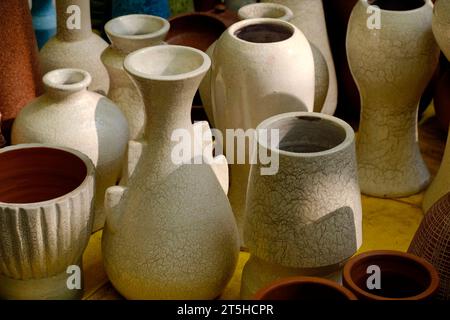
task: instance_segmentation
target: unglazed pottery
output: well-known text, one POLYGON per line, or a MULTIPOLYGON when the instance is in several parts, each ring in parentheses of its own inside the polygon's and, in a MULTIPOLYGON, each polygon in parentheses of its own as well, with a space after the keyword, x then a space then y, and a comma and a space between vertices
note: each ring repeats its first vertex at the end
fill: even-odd
POLYGON ((232 11, 237 11, 242 7, 249 4, 255 3, 258 1, 254 0, 226 0, 224 1, 227 8, 232 11))
POLYGON ((359 179, 362 192, 369 195, 381 197, 395 197, 408 196, 419 192, 429 183, 430 175, 420 153, 418 142, 417 123, 418 104, 421 96, 433 74, 439 58, 439 49, 434 39, 431 29, 431 24, 433 5, 430 0, 422 0, 403 2, 393 0, 373 1, 373 5, 379 5, 381 10, 381 28, 369 29, 367 21, 372 14, 368 14, 369 0, 360 0, 353 10, 348 27, 347 50, 350 68, 360 91, 362 108, 357 145, 357 153, 359 172, 359 179))
POLYGON ((183 130, 189 149, 191 142, 195 143, 194 132, 206 133, 209 127, 204 123, 191 124, 190 115, 193 98, 202 78, 210 66, 210 58, 200 50, 181 46, 165 45, 141 49, 129 55, 123 64, 142 92, 147 111, 146 138, 142 143, 130 142, 128 179, 127 187, 119 186, 108 189, 105 204, 108 211, 107 223, 103 234, 102 245, 105 269, 111 282, 122 295, 129 299, 213 299, 219 296, 233 274, 239 253, 238 233, 229 202, 215 173, 217 163, 227 170, 226 160, 223 156, 213 159, 208 145, 212 144, 211 135, 205 142, 203 156, 195 151, 183 162, 174 161, 173 155, 180 142, 172 137, 174 132, 183 130), (199 164, 192 164, 194 157, 199 164), (212 163, 201 162, 202 158, 212 163), (135 164, 132 159, 139 159, 135 164))
POLYGON ((144 14, 160 16, 160 17, 167 18, 170 16, 170 11, 169 4, 168 0, 112 0, 112 13, 113 17, 115 17, 132 14, 144 14))
POLYGON ((80 152, 70 149, 45 145, 30 144, 4 148, 0 150, 0 178, 1 182, 0 191, 0 299, 76 299, 82 296, 83 286, 69 289, 67 284, 71 283, 68 268, 75 266, 82 269, 82 255, 88 243, 93 223, 94 167, 90 159, 80 152))
POLYGON ((293 11, 294 16, 291 21, 295 26, 301 30, 312 45, 314 55, 315 69, 318 74, 316 77, 316 90, 322 94, 317 95, 317 100, 314 107, 314 111, 329 114, 334 114, 337 104, 337 84, 335 68, 328 39, 323 5, 321 0, 263 0, 262 2, 276 3, 287 6, 293 11), (325 99, 322 98, 325 94, 325 99))
MULTIPOLYGON (((429 210, 433 204, 450 191, 450 138, 447 138, 447 143, 440 169, 437 174, 437 175, 425 194, 423 202, 423 208, 425 212, 429 210)), ((435 5, 432 25, 433 27, 433 32, 438 43, 448 60, 450 60, 450 1, 446 0, 438 0, 435 5)), ((448 86, 447 93, 450 88, 448 86)))
POLYGON ((3 116, 2 131, 7 141, 10 141, 10 132, 14 119, 21 109, 31 100, 41 93, 41 76, 39 67, 37 47, 36 41, 32 26, 32 22, 30 12, 27 1, 23 0, 2 0, 0 3, 0 67, 0 112, 3 116))
POLYGON ((129 139, 134 140, 140 139, 143 136, 145 123, 145 107, 140 93, 135 84, 123 68, 123 63, 126 56, 132 52, 142 48, 162 44, 165 37, 170 27, 168 21, 159 17, 147 15, 128 15, 110 20, 105 26, 105 30, 111 42, 111 46, 104 51, 101 58, 108 71, 110 78, 110 89, 108 95, 109 98, 118 105, 128 120, 130 134, 129 139))
POLYGON ((54 0, 33 0, 32 11, 31 11, 33 19, 32 20, 39 49, 53 36, 56 34, 56 10, 54 4, 54 0))
POLYGON ((438 271, 440 279, 440 283, 439 290, 437 294, 437 298, 443 300, 450 300, 450 243, 448 240, 450 237, 450 193, 442 198, 435 204, 431 208, 426 214, 413 239, 408 250, 408 252, 421 257, 425 259, 433 265, 438 271))
POLYGON ((43 73, 62 68, 78 68, 88 71, 92 77, 92 82, 88 89, 103 94, 107 94, 109 89, 109 77, 106 69, 100 59, 100 55, 108 46, 107 42, 91 31, 90 4, 89 0, 56 0, 57 16, 57 32, 56 36, 49 40, 40 51, 40 59, 43 73))
POLYGON ((256 300, 301 300, 305 301, 312 300, 338 301, 357 300, 356 296, 349 290, 335 282, 325 279, 313 277, 293 277, 280 280, 270 284, 269 286, 259 291, 254 298, 256 300))
POLYGON ((12 140, 13 144, 28 143, 49 143, 79 150, 88 156, 96 166, 96 190, 94 232, 104 226, 105 215, 103 207, 105 190, 110 186, 115 185, 120 177, 128 139, 128 127, 126 119, 120 110, 112 101, 101 95, 86 90, 92 80, 88 72, 77 69, 60 69, 47 73, 44 77, 44 83, 46 87, 46 93, 29 104, 20 112, 13 126, 12 140))
POLYGON ((252 255, 243 272, 241 295, 245 300, 274 280, 295 275, 325 277, 339 281, 341 265, 356 252, 362 243, 362 213, 355 152, 355 136, 352 128, 346 123, 338 118, 318 113, 295 112, 278 115, 267 119, 258 126, 257 131, 267 131, 269 136, 272 130, 279 130, 279 141, 267 141, 258 137, 258 153, 275 155, 279 157, 277 173, 270 175, 262 175, 262 169, 267 166, 260 164, 252 165, 248 186, 244 230, 245 243, 252 255))
MULTIPOLYGON (((314 61, 310 45, 303 33, 290 23, 275 19, 263 18, 245 20, 238 22, 227 29, 216 43, 213 54, 213 64, 211 76, 212 110, 215 125, 226 137, 226 129, 241 129, 246 130, 256 128, 259 123, 271 116, 285 112, 300 111, 312 111, 314 102, 314 61)), ((249 166, 248 161, 244 164, 237 164, 237 159, 232 159, 231 170, 231 182, 229 198, 240 229, 242 230, 249 166)))
POLYGON ((241 7, 238 11, 238 16, 240 20, 252 19, 257 18, 273 18, 278 19, 289 22, 293 18, 293 14, 292 10, 285 6, 277 4, 269 3, 254 3, 256 4, 251 4, 241 7))
POLYGON ((435 268, 425 260, 412 254, 405 253, 397 251, 370 251, 356 256, 349 260, 344 267, 343 276, 343 280, 344 286, 351 290, 360 300, 427 300, 433 298, 437 293, 439 286, 439 276, 435 268), (380 289, 375 288, 369 289, 367 284, 373 282, 368 277, 379 276, 380 281, 380 289), (377 271, 372 271, 374 266, 380 269, 377 271), (374 273, 379 272, 378 276, 374 273))

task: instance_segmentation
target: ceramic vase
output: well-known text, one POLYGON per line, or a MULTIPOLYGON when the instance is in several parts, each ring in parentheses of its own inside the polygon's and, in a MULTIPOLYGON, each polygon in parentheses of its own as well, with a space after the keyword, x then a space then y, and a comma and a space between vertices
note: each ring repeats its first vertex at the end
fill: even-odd
POLYGON ((78 270, 78 276, 82 277, 82 255, 88 243, 93 223, 94 167, 90 159, 80 152, 71 149, 46 145, 31 144, 4 148, 0 150, 0 178, 3 182, 0 188, 0 298, 5 299, 74 299, 81 298, 83 292, 82 281, 69 279, 74 270, 78 270))
POLYGON ((247 299, 271 282, 282 278, 294 276, 317 276, 339 281, 342 264, 356 252, 362 243, 362 214, 360 193, 358 182, 353 129, 345 122, 335 117, 318 113, 295 112, 277 115, 266 120, 258 126, 257 132, 266 132, 269 137, 274 129, 280 133, 278 139, 267 139, 258 133, 258 154, 271 154, 271 158, 279 158, 273 174, 264 173, 263 169, 268 167, 260 161, 251 167, 247 195, 244 231, 244 237, 251 256, 244 268, 242 278, 241 297, 247 299))
POLYGON ((328 39, 323 5, 321 0, 263 0, 262 2, 276 3, 287 6, 293 11, 294 16, 291 21, 295 26, 301 30, 312 45, 314 54, 315 68, 321 77, 317 77, 316 82, 316 90, 322 93, 319 97, 325 94, 325 99, 316 101, 314 111, 329 114, 334 114, 337 104, 337 84, 335 68, 328 39))
POLYGON ((450 261, 448 257, 450 254, 450 244, 448 240, 450 236, 450 193, 442 198, 435 204, 431 208, 426 214, 413 239, 408 250, 408 252, 423 258, 432 264, 438 271, 440 279, 440 284, 437 298, 443 300, 450 300, 450 261))
POLYGON ((131 140, 136 140, 142 138, 145 124, 145 107, 140 93, 135 84, 123 68, 123 63, 126 56, 132 52, 145 47, 162 44, 165 37, 170 27, 168 21, 159 17, 147 15, 128 15, 110 20, 105 26, 105 30, 111 42, 111 46, 106 49, 102 54, 101 59, 108 71, 110 79, 110 88, 108 97, 119 106, 126 117, 128 121, 131 140))
POLYGON ((249 4, 255 3, 258 1, 254 0, 226 0, 224 1, 227 8, 228 9, 236 12, 242 7, 249 4))
POLYGON ((343 280, 344 286, 354 293, 359 299, 364 300, 376 301, 381 300, 429 300, 435 297, 439 287, 439 276, 435 268, 424 259, 408 253, 393 251, 371 251, 363 253, 351 258, 345 265, 343 273, 343 280), (374 275, 381 280, 379 284, 374 279, 374 275), (369 288, 368 284, 374 285, 369 288))
MULTIPOLYGON (((441 197, 450 192, 450 140, 448 137, 446 147, 441 165, 437 175, 425 194, 423 202, 423 209, 425 212, 429 210, 433 204, 437 202, 441 197)), ((438 43, 448 60, 450 60, 450 1, 444 0, 438 0, 435 5, 432 23, 433 32, 438 43)))
POLYGON ((105 190, 110 186, 115 185, 120 177, 128 140, 128 127, 126 119, 120 110, 113 102, 101 95, 86 90, 92 80, 88 72, 78 69, 59 69, 48 73, 43 78, 46 89, 46 93, 30 103, 20 112, 13 126, 12 140, 13 144, 30 143, 49 143, 79 150, 91 158, 96 167, 96 189, 94 231, 103 227, 105 216, 103 206, 105 190))
MULTIPOLYGON (((105 203, 108 215, 102 241, 105 269, 113 285, 126 299, 213 299, 219 296, 234 272, 239 252, 238 232, 229 203, 211 164, 222 156, 213 160, 211 150, 206 148, 203 156, 195 151, 190 152, 191 143, 195 142, 194 132, 202 129, 205 123, 192 124, 190 114, 193 98, 202 78, 210 66, 210 59, 201 51, 189 47, 165 45, 141 49, 129 55, 125 60, 124 66, 139 87, 143 96, 147 111, 146 137, 142 143, 130 142, 129 159, 140 158, 129 173, 127 187, 119 186, 108 189, 105 203), (179 161, 173 157, 180 142, 172 137, 175 132, 184 132, 186 159, 179 161), (195 157, 197 164, 192 164, 195 157)), ((204 145, 212 145, 210 136, 204 145)))
MULTIPOLYGON (((226 129, 255 129, 261 121, 271 116, 285 112, 300 111, 312 111, 314 102, 314 63, 310 45, 303 33, 290 23, 275 19, 263 18, 240 21, 228 28, 217 42, 213 54, 213 65, 211 75, 212 109, 216 128, 220 130, 226 138, 226 129)), ((242 230, 249 167, 249 160, 239 164, 237 159, 231 159, 231 181, 229 197, 242 236, 242 230)), ((250 155, 246 149, 246 158, 250 155)))
POLYGON ((109 77, 106 69, 102 63, 100 58, 101 54, 109 45, 99 36, 92 32, 90 12, 90 4, 89 0, 59 0, 56 2, 57 16, 57 34, 46 43, 40 52, 40 57, 43 73, 62 68, 78 68, 88 71, 92 77, 92 81, 89 90, 103 94, 107 94, 109 89, 109 77))
POLYGON ((56 10, 54 4, 54 0, 34 0, 32 7, 32 19, 36 37, 39 48, 42 48, 45 43, 52 37, 56 34, 56 10))
POLYGON ((163 18, 168 18, 170 15, 170 11, 169 4, 168 0, 112 0, 112 13, 113 17, 115 17, 132 14, 145 14, 159 16, 163 18))
POLYGON ((360 187, 363 193, 379 197, 399 197, 412 195, 422 190, 429 183, 430 175, 420 153, 418 142, 417 123, 418 104, 421 96, 433 74, 439 58, 439 51, 431 30, 431 22, 433 6, 430 0, 421 0, 406 2, 390 0, 372 3, 380 6, 381 25, 378 26, 368 0, 360 0, 353 10, 348 27, 347 50, 350 68, 361 94, 362 108, 357 145, 360 187))
POLYGON ((5 0, 0 2, 0 64, 1 68, 0 77, 0 112, 3 116, 2 131, 7 141, 10 142, 10 132, 14 119, 24 105, 41 93, 41 77, 38 58, 37 46, 32 26, 32 22, 30 12, 27 1, 23 0, 5 0))

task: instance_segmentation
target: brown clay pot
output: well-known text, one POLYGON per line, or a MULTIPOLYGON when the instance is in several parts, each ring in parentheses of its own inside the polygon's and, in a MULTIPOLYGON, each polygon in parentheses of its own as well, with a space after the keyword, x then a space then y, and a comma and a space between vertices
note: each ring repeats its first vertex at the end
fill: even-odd
POLYGON ((357 300, 356 296, 352 292, 335 282, 330 280, 314 277, 293 277, 280 280, 273 283, 267 287, 259 291, 254 298, 256 300, 327 300, 334 301, 357 300))
POLYGON ((436 115, 439 124, 442 130, 446 132, 448 131, 450 123, 450 64, 445 58, 441 60, 441 72, 437 80, 436 86, 434 92, 434 103, 436 115))
POLYGON ((450 193, 441 198, 436 204, 434 204, 430 209, 425 216, 410 245, 408 252, 421 257, 425 259, 433 265, 438 271, 440 278, 440 287, 436 297, 442 300, 450 300, 450 211, 450 193))
POLYGON ((3 116, 3 122, 2 127, 5 138, 9 141, 12 124, 14 119, 20 110, 31 100, 41 93, 41 76, 39 71, 37 45, 32 25, 32 20, 27 0, 0 0, 0 111, 3 116))
POLYGON ((344 267, 343 274, 343 284, 356 295, 359 299, 366 300, 427 300, 432 298, 436 294, 439 287, 439 277, 435 268, 424 259, 411 254, 395 251, 370 251, 351 258, 344 267), (379 266, 381 273, 381 289, 375 289, 371 290, 367 288, 367 280, 373 274, 367 270, 371 266, 379 266))

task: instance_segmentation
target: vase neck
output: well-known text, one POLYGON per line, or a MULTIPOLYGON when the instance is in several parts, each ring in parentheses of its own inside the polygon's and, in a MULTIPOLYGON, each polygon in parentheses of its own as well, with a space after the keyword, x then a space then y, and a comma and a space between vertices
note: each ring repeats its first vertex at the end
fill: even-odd
POLYGON ((44 13, 53 10, 53 1, 51 0, 33 0, 32 5, 32 14, 34 15, 40 13, 44 13))
POLYGON ((70 98, 72 97, 77 98, 81 94, 85 93, 92 80, 90 74, 84 70, 76 69, 57 69, 46 74, 43 79, 46 89, 47 95, 56 100, 60 100, 70 98))
POLYGON ((56 0, 57 18, 57 37, 64 41, 79 41, 87 38, 91 36, 92 32, 89 0, 56 0))

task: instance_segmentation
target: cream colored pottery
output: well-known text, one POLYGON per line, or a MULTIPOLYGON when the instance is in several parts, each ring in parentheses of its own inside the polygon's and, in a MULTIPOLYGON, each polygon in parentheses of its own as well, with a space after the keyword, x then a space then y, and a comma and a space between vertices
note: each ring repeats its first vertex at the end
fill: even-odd
POLYGON ((245 243, 253 258, 245 268, 242 280, 242 298, 248 298, 275 279, 296 275, 320 276, 338 279, 342 263, 352 256, 362 244, 362 214, 360 192, 358 181, 355 147, 355 135, 350 125, 335 117, 318 113, 295 112, 277 115, 266 120, 258 126, 257 131, 279 130, 279 141, 266 141, 258 138, 258 147, 264 154, 270 149, 271 155, 279 155, 279 171, 273 175, 261 175, 261 168, 266 167, 260 164, 252 165, 248 185, 244 231, 245 243))
POLYGON ((0 149, 0 165, 2 169, 0 176, 2 183, 0 187, 0 299, 80 299, 83 291, 81 258, 91 234, 93 218, 94 178, 95 173, 93 164, 89 158, 80 152, 66 148, 47 145, 27 144, 0 149), (81 272, 73 275, 79 277, 78 283, 69 279, 73 273, 72 268, 76 268, 81 272))
POLYGON ((110 88, 108 97, 119 106, 126 117, 128 121, 130 132, 130 139, 135 140, 139 139, 143 136, 145 123, 145 108, 143 100, 137 87, 123 68, 123 63, 125 58, 128 54, 142 48, 162 44, 164 39, 169 31, 170 25, 168 21, 159 17, 148 15, 127 15, 110 20, 105 26, 105 31, 112 44, 103 52, 101 58, 103 63, 107 69, 110 77, 110 88))
POLYGON ((46 43, 40 52, 40 60, 43 74, 56 69, 65 68, 78 68, 88 71, 92 77, 92 82, 88 89, 103 94, 107 94, 109 89, 109 77, 106 69, 102 63, 100 58, 101 54, 108 46, 107 42, 103 40, 100 36, 92 32, 90 12, 90 0, 56 0, 57 18, 57 34, 46 43))
POLYGON ((92 80, 88 72, 78 69, 59 69, 47 73, 43 79, 46 89, 46 93, 33 101, 22 110, 14 122, 12 133, 12 144, 29 143, 49 143, 79 150, 91 158, 96 167, 96 190, 94 232, 104 226, 105 214, 103 209, 104 195, 107 188, 116 184, 120 177, 128 140, 128 127, 126 119, 120 110, 113 102, 101 95, 86 90, 92 80))
MULTIPOLYGON (((138 50, 127 57, 123 65, 139 87, 144 99, 147 114, 146 137, 143 142, 130 142, 129 159, 139 159, 129 174, 127 187, 119 186, 108 189, 105 205, 108 210, 108 217, 102 240, 105 269, 114 287, 127 299, 214 299, 221 294, 234 272, 239 252, 238 232, 228 199, 211 166, 207 164, 191 164, 189 160, 184 163, 174 163, 172 154, 178 143, 172 139, 173 131, 181 129, 192 135, 197 125, 192 125, 190 114, 193 99, 201 80, 210 66, 210 59, 206 54, 196 49, 182 46, 163 45, 138 50)), ((201 160, 201 155, 193 153, 197 160, 201 160)), ((204 157, 213 158, 210 151, 204 157)), ((211 136, 207 143, 211 144, 211 136)))
POLYGON ((238 11, 238 16, 240 20, 252 19, 259 18, 273 18, 278 19, 289 22, 293 18, 293 14, 292 10, 285 6, 277 4, 269 3, 255 3, 253 4, 249 4, 240 8, 238 11))
MULTIPOLYGON (((326 92, 326 97, 324 103, 316 101, 314 111, 329 114, 334 114, 337 106, 337 82, 335 69, 327 32, 324 12, 322 0, 262 0, 262 2, 276 3, 287 6, 293 11, 294 16, 291 22, 303 32, 306 37, 317 50, 314 55, 316 72, 322 77, 316 77, 316 90, 320 92, 326 92)), ((322 95, 315 95, 321 97, 322 95)))
POLYGON ((417 127, 417 116, 419 100, 433 74, 439 58, 439 49, 432 34, 431 23, 433 6, 431 1, 400 2, 392 0, 382 2, 387 6, 397 5, 406 10, 386 10, 381 7, 381 29, 369 29, 367 25, 369 17, 374 14, 368 14, 368 0, 360 0, 354 8, 350 18, 347 37, 347 51, 350 68, 361 95, 362 108, 357 145, 357 153, 360 185, 363 193, 380 197, 399 197, 412 195, 420 191, 428 185, 430 176, 419 150, 417 127))
MULTIPOLYGON (((311 48, 307 39, 295 26, 287 22, 275 19, 262 18, 246 20, 236 23, 227 29, 218 40, 213 53, 213 64, 211 76, 211 88, 215 126, 226 136, 226 129, 255 129, 258 124, 269 117, 281 113, 295 111, 312 111, 314 102, 314 63, 311 48), (260 36, 265 39, 260 43, 260 36)), ((236 159, 232 159, 235 164, 231 164, 231 181, 229 197, 239 228, 242 234, 242 226, 249 168, 249 160, 244 164, 236 164, 236 159)), ((248 149, 245 150, 248 160, 248 149)))
MULTIPOLYGON (((450 191, 450 135, 449 135, 443 159, 440 168, 436 177, 426 192, 423 201, 423 208, 426 213, 432 206, 435 203, 450 191)), ((435 5, 432 23, 432 27, 435 38, 447 58, 450 59, 450 1, 446 0, 438 0, 435 5)))

